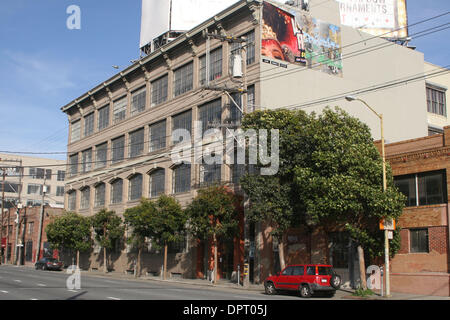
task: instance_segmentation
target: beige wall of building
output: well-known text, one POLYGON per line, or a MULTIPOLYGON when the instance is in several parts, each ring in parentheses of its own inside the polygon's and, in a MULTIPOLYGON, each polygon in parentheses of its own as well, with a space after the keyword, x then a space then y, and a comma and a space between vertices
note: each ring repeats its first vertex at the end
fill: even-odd
POLYGON ((14 187, 9 190, 14 190, 17 192, 5 192, 5 198, 7 202, 5 206, 11 205, 13 200, 18 201, 20 192, 20 200, 23 205, 40 205, 42 202, 42 187, 44 184, 50 188, 43 201, 53 206, 58 206, 63 207, 64 203, 64 193, 66 164, 66 160, 58 160, 10 154, 0 154, 0 167, 13 166, 22 166, 22 179, 18 171, 14 176, 10 175, 6 176, 6 186, 5 191, 8 190, 8 183, 14 187), (20 184, 21 181, 22 188, 21 192, 14 186, 20 184), (14 162, 7 161, 14 160, 14 162))

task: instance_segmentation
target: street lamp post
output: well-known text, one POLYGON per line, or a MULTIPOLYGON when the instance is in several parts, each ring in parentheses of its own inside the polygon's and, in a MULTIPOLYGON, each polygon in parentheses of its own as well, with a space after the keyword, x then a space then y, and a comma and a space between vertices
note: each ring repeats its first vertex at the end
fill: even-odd
MULTIPOLYGON (((344 98, 348 101, 360 101, 366 106, 380 119, 381 139, 381 147, 383 166, 383 192, 385 192, 387 188, 386 171, 385 146, 384 132, 383 119, 383 114, 378 113, 363 100, 352 96, 347 96, 344 98)), ((388 236, 389 231, 385 228, 384 230, 385 246, 384 244, 385 258, 385 297, 390 297, 390 281, 389 258, 389 234, 388 236)))

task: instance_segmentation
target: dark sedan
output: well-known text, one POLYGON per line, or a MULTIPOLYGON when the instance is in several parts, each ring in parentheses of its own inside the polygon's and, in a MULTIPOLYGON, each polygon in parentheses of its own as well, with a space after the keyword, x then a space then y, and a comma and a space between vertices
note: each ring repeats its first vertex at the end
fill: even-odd
POLYGON ((35 263, 35 268, 36 270, 40 269, 45 270, 62 270, 63 266, 63 263, 54 258, 44 258, 35 263))

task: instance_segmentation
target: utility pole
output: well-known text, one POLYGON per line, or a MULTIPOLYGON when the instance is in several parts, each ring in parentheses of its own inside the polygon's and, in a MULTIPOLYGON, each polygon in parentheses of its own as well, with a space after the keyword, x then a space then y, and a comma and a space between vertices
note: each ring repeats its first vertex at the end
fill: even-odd
POLYGON ((39 222, 38 237, 36 254, 35 258, 35 262, 37 262, 39 259, 40 255, 41 241, 42 235, 42 231, 44 215, 44 208, 45 204, 44 203, 46 190, 46 186, 45 184, 46 180, 44 177, 44 183, 42 189, 42 201, 40 215, 39 222))
MULTIPOLYGON (((6 175, 5 168, 1 168, 2 172, 2 191, 1 210, 1 220, 0 235, 0 239, 1 243, 3 242, 3 238, 4 222, 4 197, 5 181, 6 175)), ((3 248, 0 248, 0 264, 3 263, 3 248)))
POLYGON ((16 206, 17 210, 16 226, 15 231, 15 237, 14 258, 15 256, 14 264, 18 264, 18 257, 20 250, 18 242, 21 225, 20 216, 20 211, 22 208, 21 198, 22 184, 22 160, 18 160, 20 161, 19 172, 19 183, 17 193, 18 191, 18 202, 16 206))

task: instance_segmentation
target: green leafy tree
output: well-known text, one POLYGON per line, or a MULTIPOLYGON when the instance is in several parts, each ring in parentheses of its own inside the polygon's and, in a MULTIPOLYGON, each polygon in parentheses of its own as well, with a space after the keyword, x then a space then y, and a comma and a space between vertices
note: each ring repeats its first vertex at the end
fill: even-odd
POLYGON ((91 247, 91 226, 89 218, 85 217, 73 212, 66 212, 65 214, 56 218, 46 226, 45 231, 47 235, 48 242, 51 244, 52 248, 61 250, 63 248, 69 249, 73 251, 77 252, 77 266, 79 266, 79 253, 89 250, 91 247))
POLYGON ((103 209, 91 217, 91 223, 93 228, 95 232, 95 238, 98 243, 103 247, 104 263, 104 272, 106 273, 108 269, 107 253, 107 249, 112 249, 118 240, 122 238, 124 234, 124 227, 122 224, 122 220, 114 211, 110 211, 103 209))
POLYGON ((222 186, 211 186, 207 188, 198 190, 198 194, 188 206, 186 209, 189 221, 190 233, 200 239, 206 240, 210 237, 213 237, 214 255, 214 284, 217 280, 217 245, 218 237, 232 237, 238 232, 238 224, 236 204, 240 199, 234 193, 222 186))
POLYGON ((155 203, 147 199, 143 198, 139 205, 125 210, 124 215, 124 220, 126 225, 131 229, 131 233, 127 240, 129 244, 137 248, 138 252, 136 266, 136 276, 140 276, 141 272, 141 256, 143 247, 147 238, 151 238, 153 234, 152 227, 152 220, 156 214, 156 208, 155 203))
POLYGON ((307 158, 306 154, 310 148, 309 128, 312 126, 313 118, 302 111, 291 111, 280 109, 274 110, 258 111, 244 116, 243 123, 243 129, 265 129, 269 131, 273 129, 279 129, 279 171, 274 175, 260 175, 257 170, 263 166, 258 162, 256 166, 256 173, 249 173, 242 177, 240 181, 242 187, 252 204, 246 212, 247 219, 256 222, 264 222, 272 227, 271 235, 278 240, 279 251, 279 260, 281 268, 285 267, 284 249, 285 245, 285 240, 283 236, 290 227, 301 224, 303 220, 304 207, 302 202, 297 200, 298 187, 294 180, 294 169, 297 164, 304 162, 307 158))
MULTIPOLYGON (((327 108, 317 119, 311 129, 311 147, 307 161, 298 164, 295 169, 295 180, 301 191, 296 198, 304 203, 308 224, 312 226, 320 225, 327 229, 335 225, 344 226, 350 234, 352 239, 357 242, 360 261, 364 261, 364 250, 367 250, 371 257, 381 256, 384 252, 383 232, 379 231, 379 221, 383 218, 391 218, 398 219, 402 213, 405 201, 404 197, 394 186, 391 168, 387 163, 387 189, 383 192, 383 162, 379 152, 373 142, 368 126, 338 108, 334 111, 327 108)), ((399 248, 399 233, 395 232, 394 244, 391 248, 390 252, 393 256, 399 248)), ((362 286, 365 287, 365 276, 364 263, 361 263, 361 272, 362 286)))
POLYGON ((166 279, 167 271, 167 258, 168 244, 182 240, 184 236, 184 231, 187 219, 186 215, 180 204, 175 198, 163 194, 154 202, 155 210, 151 211, 153 215, 152 216, 149 227, 151 231, 151 236, 154 241, 155 246, 159 247, 158 243, 162 244, 164 248, 164 279, 166 279))

